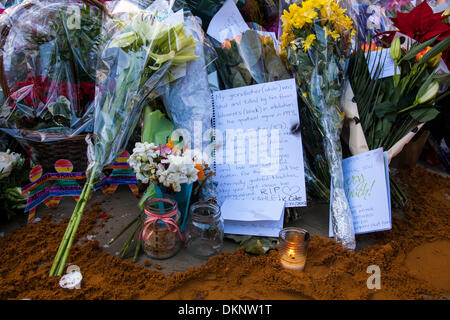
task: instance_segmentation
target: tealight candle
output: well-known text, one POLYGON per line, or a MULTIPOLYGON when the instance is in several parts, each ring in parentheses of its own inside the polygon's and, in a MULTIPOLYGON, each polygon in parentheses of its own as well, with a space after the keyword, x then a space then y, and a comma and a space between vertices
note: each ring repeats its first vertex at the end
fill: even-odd
POLYGON ((279 234, 280 242, 280 246, 279 250, 280 254, 280 262, 283 267, 289 269, 299 271, 303 271, 306 261, 306 256, 308 243, 310 238, 309 234, 306 230, 298 228, 292 227, 282 229, 279 234))

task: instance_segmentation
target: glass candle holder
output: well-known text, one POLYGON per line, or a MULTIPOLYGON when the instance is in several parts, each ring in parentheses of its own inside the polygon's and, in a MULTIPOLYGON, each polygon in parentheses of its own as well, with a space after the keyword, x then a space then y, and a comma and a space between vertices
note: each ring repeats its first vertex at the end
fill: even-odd
POLYGON ((207 257, 219 253, 223 246, 224 228, 224 223, 221 214, 220 208, 217 204, 209 202, 198 202, 191 205, 189 221, 186 231, 186 246, 189 251, 196 256, 207 257))
POLYGON ((172 257, 181 249, 183 238, 180 230, 181 216, 177 203, 174 198, 168 195, 163 195, 163 198, 154 198, 146 202, 144 209, 144 212, 146 216, 142 232, 142 244, 144 252, 150 257, 156 259, 166 259, 172 257))
POLYGON ((310 238, 309 232, 301 228, 289 227, 281 230, 279 234, 280 248, 279 246, 280 262, 284 268, 297 271, 303 271, 306 262, 307 250, 310 238))

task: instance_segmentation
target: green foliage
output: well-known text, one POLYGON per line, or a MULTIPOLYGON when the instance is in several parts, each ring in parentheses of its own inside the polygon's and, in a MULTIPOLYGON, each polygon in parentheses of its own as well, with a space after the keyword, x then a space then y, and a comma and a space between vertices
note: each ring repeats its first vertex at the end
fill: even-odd
MULTIPOLYGON (((426 42, 413 44, 406 53, 402 51, 398 64, 401 73, 393 77, 380 78, 384 63, 379 57, 380 51, 372 51, 365 54, 359 42, 356 52, 352 55, 349 68, 349 76, 351 84, 358 106, 362 126, 370 149, 382 147, 387 150, 391 147, 416 125, 420 122, 432 121, 439 113, 436 105, 439 95, 423 103, 418 103, 418 98, 424 95, 433 81, 445 82, 448 76, 436 75, 433 67, 426 62, 447 48, 450 44, 449 38, 440 42, 424 55, 420 61, 416 61, 416 55, 425 49, 437 39, 434 38, 426 42), (368 70, 367 63, 371 58, 378 62, 374 70, 368 70), (374 73, 372 78, 369 71, 374 73)), ((372 43, 369 38, 369 48, 372 43)))
POLYGON ((14 215, 24 210, 26 206, 27 201, 27 197, 21 195, 20 187, 24 185, 28 179, 29 169, 25 168, 23 159, 15 163, 11 172, 9 176, 4 178, 0 179, 0 221, 6 218, 8 220, 14 215))

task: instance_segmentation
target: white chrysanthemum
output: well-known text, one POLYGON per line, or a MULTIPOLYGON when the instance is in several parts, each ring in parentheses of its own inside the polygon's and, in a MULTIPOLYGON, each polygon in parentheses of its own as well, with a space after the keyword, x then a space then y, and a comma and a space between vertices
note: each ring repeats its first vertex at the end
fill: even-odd
POLYGON ((158 156, 155 144, 146 142, 142 143, 138 142, 133 150, 133 154, 129 157, 128 162, 133 169, 136 174, 136 178, 144 183, 148 183, 153 177, 156 171, 156 164, 154 161, 158 156))
POLYGON ((20 154, 14 153, 15 152, 10 153, 9 150, 6 152, 0 152, 0 179, 8 177, 11 173, 15 163, 21 160, 21 158, 20 154))
POLYGON ((176 156, 172 155, 168 158, 169 162, 169 166, 165 170, 163 166, 159 167, 157 173, 158 177, 158 181, 166 187, 170 187, 173 191, 178 192, 181 190, 181 184, 185 183, 188 184, 194 183, 198 179, 197 175, 198 171, 195 167, 195 164, 190 156, 176 156))

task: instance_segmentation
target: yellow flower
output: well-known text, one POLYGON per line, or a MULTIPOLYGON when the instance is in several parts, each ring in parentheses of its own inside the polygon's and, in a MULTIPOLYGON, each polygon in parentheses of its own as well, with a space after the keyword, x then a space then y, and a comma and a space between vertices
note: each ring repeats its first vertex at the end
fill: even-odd
POLYGON ((314 34, 309 34, 305 41, 302 41, 302 44, 304 51, 305 52, 309 50, 310 50, 314 40, 316 39, 316 35, 314 34))
POLYGON ((334 40, 338 40, 336 39, 340 38, 340 34, 333 30, 329 29, 326 27, 324 27, 325 31, 325 38, 326 38, 330 35, 334 40))
MULTIPOLYGON (((303 0, 300 5, 294 4, 290 5, 288 10, 283 10, 282 21, 283 33, 281 37, 282 45, 283 49, 288 47, 292 41, 299 37, 298 31, 308 27, 319 20, 325 28, 326 36, 330 35, 335 40, 341 38, 344 34, 352 37, 355 33, 352 26, 353 22, 346 14, 346 9, 341 8, 337 0, 303 0)), ((309 50, 314 39, 308 37, 302 44, 305 51, 309 50)))

